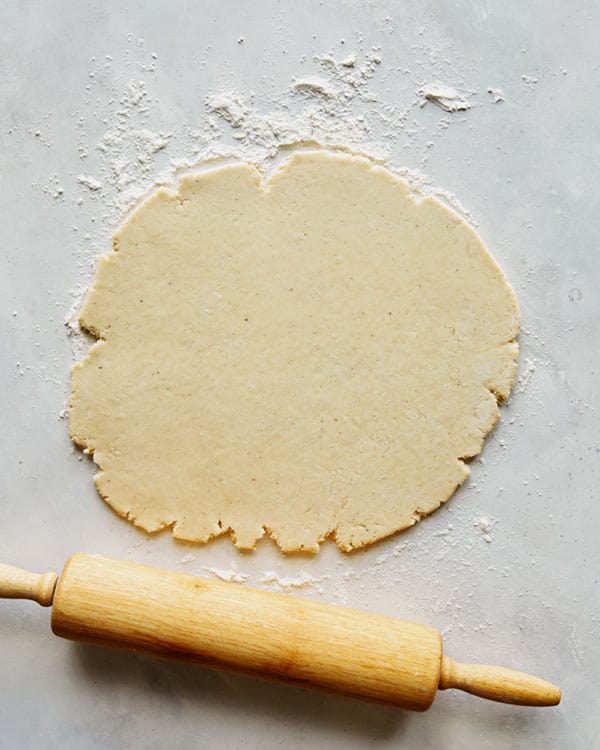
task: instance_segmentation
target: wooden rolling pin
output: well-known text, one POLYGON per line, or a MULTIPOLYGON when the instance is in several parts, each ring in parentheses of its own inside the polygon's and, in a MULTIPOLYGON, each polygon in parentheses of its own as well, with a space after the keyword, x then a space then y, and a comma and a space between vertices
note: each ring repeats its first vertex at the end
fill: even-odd
POLYGON ((532 706, 558 705, 561 696, 558 687, 532 676, 500 667, 458 664, 442 654, 441 633, 430 627, 374 614, 253 589, 238 584, 221 582, 85 554, 75 554, 68 560, 60 578, 54 573, 38 575, 0 564, 0 597, 31 599, 46 607, 52 605, 51 627, 56 635, 74 640, 197 663, 329 690, 352 696, 391 704, 420 712, 430 707, 438 689, 457 688, 494 701, 532 706))

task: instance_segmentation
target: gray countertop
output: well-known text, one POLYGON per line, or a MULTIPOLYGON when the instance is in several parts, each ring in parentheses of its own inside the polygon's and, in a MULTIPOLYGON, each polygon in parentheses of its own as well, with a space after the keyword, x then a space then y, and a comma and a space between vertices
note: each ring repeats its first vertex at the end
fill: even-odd
POLYGON ((504 3, 284 2, 104 2, 99 4, 6 0, 0 8, 0 290, 3 469, 0 476, 0 559, 34 570, 60 569, 71 552, 84 550, 200 574, 244 578, 248 584, 428 623, 443 631, 446 651, 458 660, 506 664, 551 679, 563 688, 563 702, 558 708, 539 710, 491 704, 452 690, 439 695, 429 713, 419 715, 254 680, 60 641, 49 633, 49 612, 25 601, 0 603, 0 748, 376 747, 465 748, 594 748, 600 728, 597 706, 598 622, 599 439, 597 421, 599 253, 597 243, 600 208, 599 8, 596 3, 504 3), (283 92, 304 76, 327 76, 327 54, 338 61, 354 54, 361 77, 343 107, 346 129, 337 132, 343 146, 353 117, 362 138, 380 142, 391 166, 421 172, 464 205, 518 293, 523 319, 519 378, 513 394, 464 487, 444 507, 410 531, 348 558, 327 544, 317 558, 282 558, 268 541, 252 555, 239 555, 226 538, 203 548, 181 547, 165 535, 149 538, 121 520, 98 498, 92 482, 93 465, 69 444, 65 409, 73 350, 64 319, 90 281, 96 257, 107 249, 131 189, 146 190, 170 162, 206 152, 206 136, 232 147, 261 137, 254 125, 285 101, 296 122, 312 117, 314 136, 337 125, 325 102, 309 104, 283 92), (419 88, 436 81, 455 88, 471 107, 449 114, 421 97, 419 88), (243 92, 246 121, 238 125, 206 96, 225 91, 243 92))

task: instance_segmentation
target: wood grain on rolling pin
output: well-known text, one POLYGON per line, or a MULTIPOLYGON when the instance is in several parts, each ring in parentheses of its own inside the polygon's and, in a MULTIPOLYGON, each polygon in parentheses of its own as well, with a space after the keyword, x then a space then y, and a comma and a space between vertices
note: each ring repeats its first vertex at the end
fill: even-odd
POLYGON ((256 590, 234 584, 213 581, 127 562, 77 554, 69 558, 56 589, 52 613, 52 628, 55 634, 70 639, 168 657, 308 685, 417 710, 426 710, 434 699, 438 686, 442 654, 441 634, 430 627, 373 614, 256 590))

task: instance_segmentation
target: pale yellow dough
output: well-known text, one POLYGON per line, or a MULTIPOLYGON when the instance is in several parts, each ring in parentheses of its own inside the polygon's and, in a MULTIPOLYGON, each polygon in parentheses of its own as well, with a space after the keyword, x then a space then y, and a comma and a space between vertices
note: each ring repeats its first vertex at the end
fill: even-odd
POLYGON ((331 151, 296 152, 264 183, 255 167, 240 163, 181 178, 177 194, 158 189, 116 232, 113 252, 101 259, 79 323, 100 339, 73 370, 69 428, 74 441, 91 452, 100 470, 94 479, 100 493, 116 511, 150 533, 170 526, 176 539, 201 542, 229 531, 238 548, 251 548, 267 531, 284 551, 315 550, 329 536, 345 551, 360 547, 408 527, 440 506, 470 474, 464 460, 477 454, 498 417, 498 401, 507 397, 515 375, 519 313, 514 293, 473 228, 435 198, 416 199, 404 181, 363 158, 331 151))

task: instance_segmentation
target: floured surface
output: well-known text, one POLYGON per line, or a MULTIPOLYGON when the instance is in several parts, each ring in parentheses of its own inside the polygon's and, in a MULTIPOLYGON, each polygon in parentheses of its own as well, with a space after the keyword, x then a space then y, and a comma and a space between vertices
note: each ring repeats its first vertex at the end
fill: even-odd
POLYGON ((93 453, 100 470, 95 484, 115 510, 150 532, 170 526, 178 539, 202 542, 230 530, 237 546, 248 549, 267 531, 284 550, 316 550, 321 541, 331 536, 344 551, 363 546, 411 525, 443 503, 469 474, 463 459, 476 455, 498 416, 497 400, 508 396, 515 370, 518 311, 513 292, 472 228, 433 197, 417 202, 403 181, 362 158, 317 151, 297 153, 262 186, 259 172, 244 164, 181 178, 178 195, 159 190, 135 212, 115 236, 115 252, 101 260, 93 286, 81 313, 81 325, 102 339, 72 374, 71 438, 93 453))
POLYGON ((72 551, 79 550, 200 575, 236 569, 249 586, 280 588, 262 579, 273 571, 283 583, 313 576, 320 584, 290 589, 290 594, 429 624, 443 630, 445 653, 459 660, 503 664, 554 680, 564 689, 564 705, 546 712, 482 702, 460 691, 441 691, 426 717, 225 674, 108 651, 47 642, 47 612, 18 601, 2 603, 0 651, 7 676, 0 686, 6 745, 22 749, 43 742, 45 749, 173 745, 173 726, 182 747, 341 748, 348 750, 414 748, 425 750, 492 747, 496 750, 593 747, 599 731, 591 685, 600 667, 600 650, 595 647, 600 611, 594 564, 600 520, 597 387, 600 358, 597 336, 600 254, 596 253, 599 193, 593 135, 597 132, 600 71, 589 65, 597 45, 600 5, 575 14, 567 5, 507 3, 466 8, 465 4, 363 3, 283 4, 274 0, 255 4, 188 4, 185 15, 163 5, 107 1, 101 5, 36 3, 34 7, 6 2, 0 32, 10 53, 3 57, 0 191, 4 210, 1 284, 4 304, 2 529, 3 561, 36 571, 60 570, 72 551), (281 555, 274 544, 264 539, 253 554, 240 554, 226 535, 204 546, 175 544, 169 532, 149 536, 121 518, 100 498, 92 480, 94 467, 68 440, 68 422, 57 418, 67 403, 75 331, 62 325, 68 309, 90 287, 100 254, 111 251, 111 239, 133 198, 149 190, 174 163, 204 162, 221 147, 247 161, 260 160, 259 115, 281 136, 280 119, 297 124, 293 132, 326 144, 343 144, 381 160, 394 172, 415 171, 461 200, 517 293, 522 312, 518 380, 468 478, 445 506, 412 528, 348 557, 329 542, 314 556, 281 555), (344 113, 326 116, 334 100, 291 91, 295 82, 317 76, 335 89, 337 72, 324 70, 315 58, 356 56, 356 73, 373 53, 382 61, 344 113), (417 94, 431 81, 446 84, 463 96, 476 89, 468 111, 449 113, 417 94), (206 107, 209 96, 234 91, 250 113, 238 129, 206 107), (173 136, 160 151, 136 134, 144 130, 173 136), (81 173, 103 183, 95 192, 76 180, 81 173), (504 102, 495 103, 489 87, 502 90, 504 102), (531 86, 521 79, 524 73, 539 79, 531 86))

